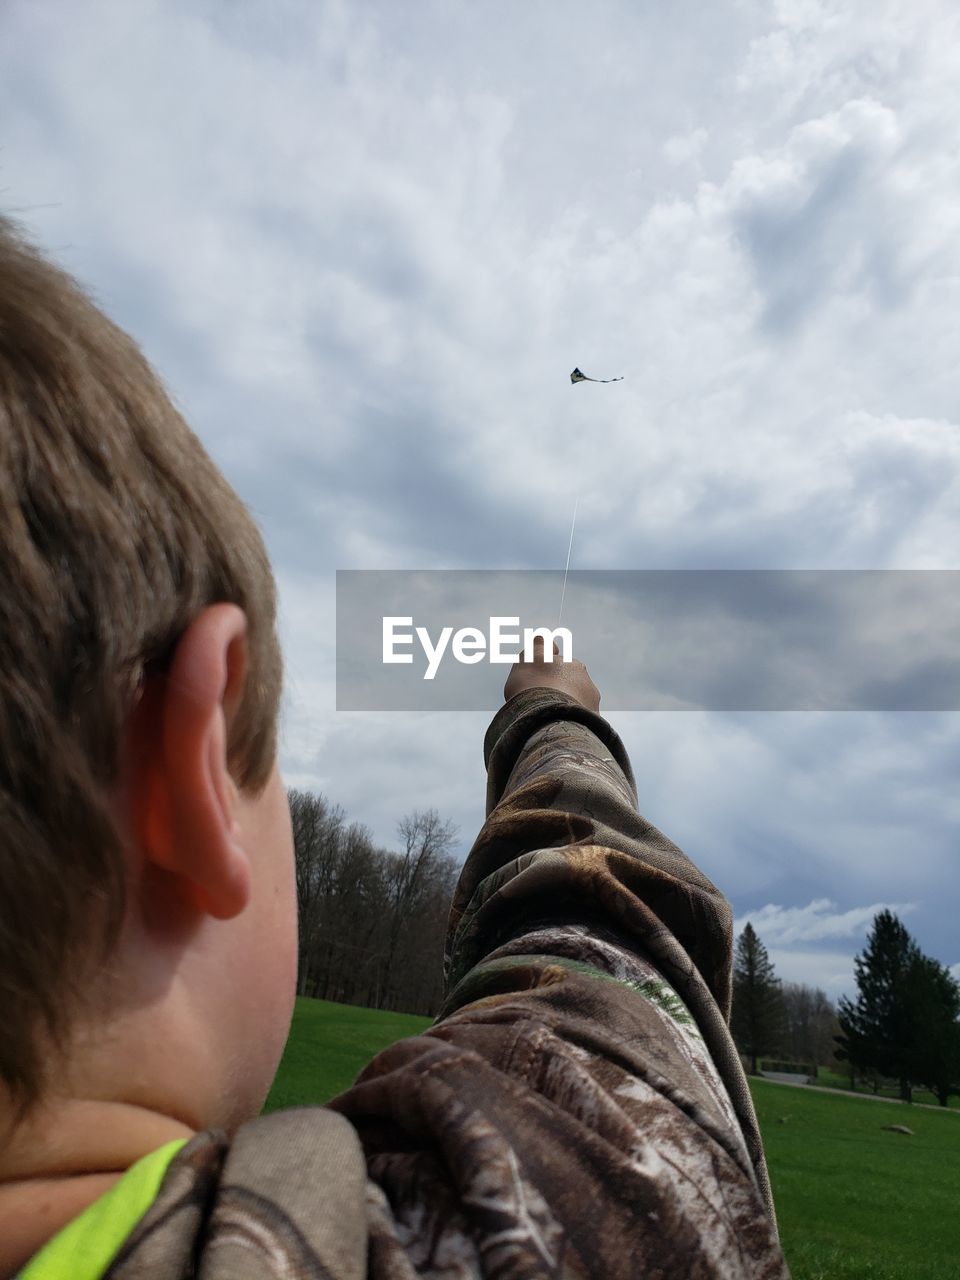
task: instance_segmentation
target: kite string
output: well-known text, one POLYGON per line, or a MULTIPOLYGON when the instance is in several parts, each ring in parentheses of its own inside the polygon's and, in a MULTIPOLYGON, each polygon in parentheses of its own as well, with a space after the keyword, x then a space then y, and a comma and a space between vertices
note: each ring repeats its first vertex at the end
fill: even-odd
POLYGON ((579 501, 579 493, 575 502, 572 520, 562 588, 560 606, 558 616, 558 627, 559 627, 562 616, 567 580, 571 558, 579 501))

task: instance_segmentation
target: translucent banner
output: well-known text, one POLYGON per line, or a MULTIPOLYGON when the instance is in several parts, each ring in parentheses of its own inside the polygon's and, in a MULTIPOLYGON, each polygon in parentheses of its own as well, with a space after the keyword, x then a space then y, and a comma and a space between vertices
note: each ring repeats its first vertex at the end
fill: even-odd
POLYGON ((498 705, 511 664, 538 631, 587 664, 601 692, 603 710, 667 710, 772 711, 807 710, 942 711, 960 709, 960 571, 574 571, 562 591, 562 571, 340 571, 337 575, 337 706, 339 710, 492 710, 498 705))

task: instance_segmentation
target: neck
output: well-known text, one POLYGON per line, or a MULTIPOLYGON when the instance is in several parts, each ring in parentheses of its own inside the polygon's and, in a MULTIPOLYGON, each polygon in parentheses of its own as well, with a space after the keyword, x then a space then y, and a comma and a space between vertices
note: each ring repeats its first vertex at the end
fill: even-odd
POLYGON ((194 1130, 172 1117, 131 1104, 97 1100, 55 1099, 43 1103, 22 1122, 0 1149, 0 1220, 5 1226, 0 1238, 0 1277, 11 1276, 72 1219, 105 1193, 133 1163, 173 1139, 191 1137, 194 1130))

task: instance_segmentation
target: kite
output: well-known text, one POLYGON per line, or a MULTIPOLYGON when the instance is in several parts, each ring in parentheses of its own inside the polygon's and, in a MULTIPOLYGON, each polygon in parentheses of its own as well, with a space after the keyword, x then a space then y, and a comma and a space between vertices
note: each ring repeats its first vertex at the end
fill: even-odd
MULTIPOLYGON (((567 582, 570 566, 579 502, 579 495, 578 493, 574 507, 566 560, 563 577, 563 581, 557 627, 559 627, 562 615, 567 582)), ((609 379, 596 379, 583 374, 579 367, 575 367, 570 376, 571 384, 586 381, 597 383, 611 383, 624 380, 622 376, 609 379)))
POLYGON ((623 380, 623 377, 607 379, 597 379, 589 377, 581 372, 579 368, 575 368, 570 375, 570 379, 572 384, 584 381, 589 381, 597 383, 610 383, 623 380))

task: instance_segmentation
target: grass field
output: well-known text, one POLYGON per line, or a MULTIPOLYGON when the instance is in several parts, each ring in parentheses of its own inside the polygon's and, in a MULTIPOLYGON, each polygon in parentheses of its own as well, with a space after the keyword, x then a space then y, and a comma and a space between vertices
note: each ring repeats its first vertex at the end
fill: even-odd
MULTIPOLYGON (((785 1251, 795 1280, 958 1280, 960 1276, 960 1115, 953 1111, 927 1110, 851 1096, 844 1097, 762 1081, 751 1081, 768 1157, 785 1251), (915 1131, 913 1137, 883 1131, 886 1124, 905 1124, 915 1131)), ((308 1000, 298 1000, 291 1036, 266 1109, 323 1102, 347 1087, 370 1057, 397 1038, 418 1033, 430 1020, 308 1000)))
POLYGON ((297 998, 291 1031, 283 1058, 265 1107, 266 1111, 292 1106, 323 1103, 350 1086, 358 1072, 380 1050, 399 1038, 415 1035, 430 1024, 430 1019, 411 1015, 387 1013, 324 1001, 297 998))
POLYGON ((796 1280, 956 1280, 960 1275, 960 1116, 953 1112, 910 1107, 853 1096, 842 1097, 760 1081, 750 1081, 767 1152, 785 1252, 796 1280), (915 1131, 912 1137, 884 1131, 887 1124, 903 1124, 915 1131))

